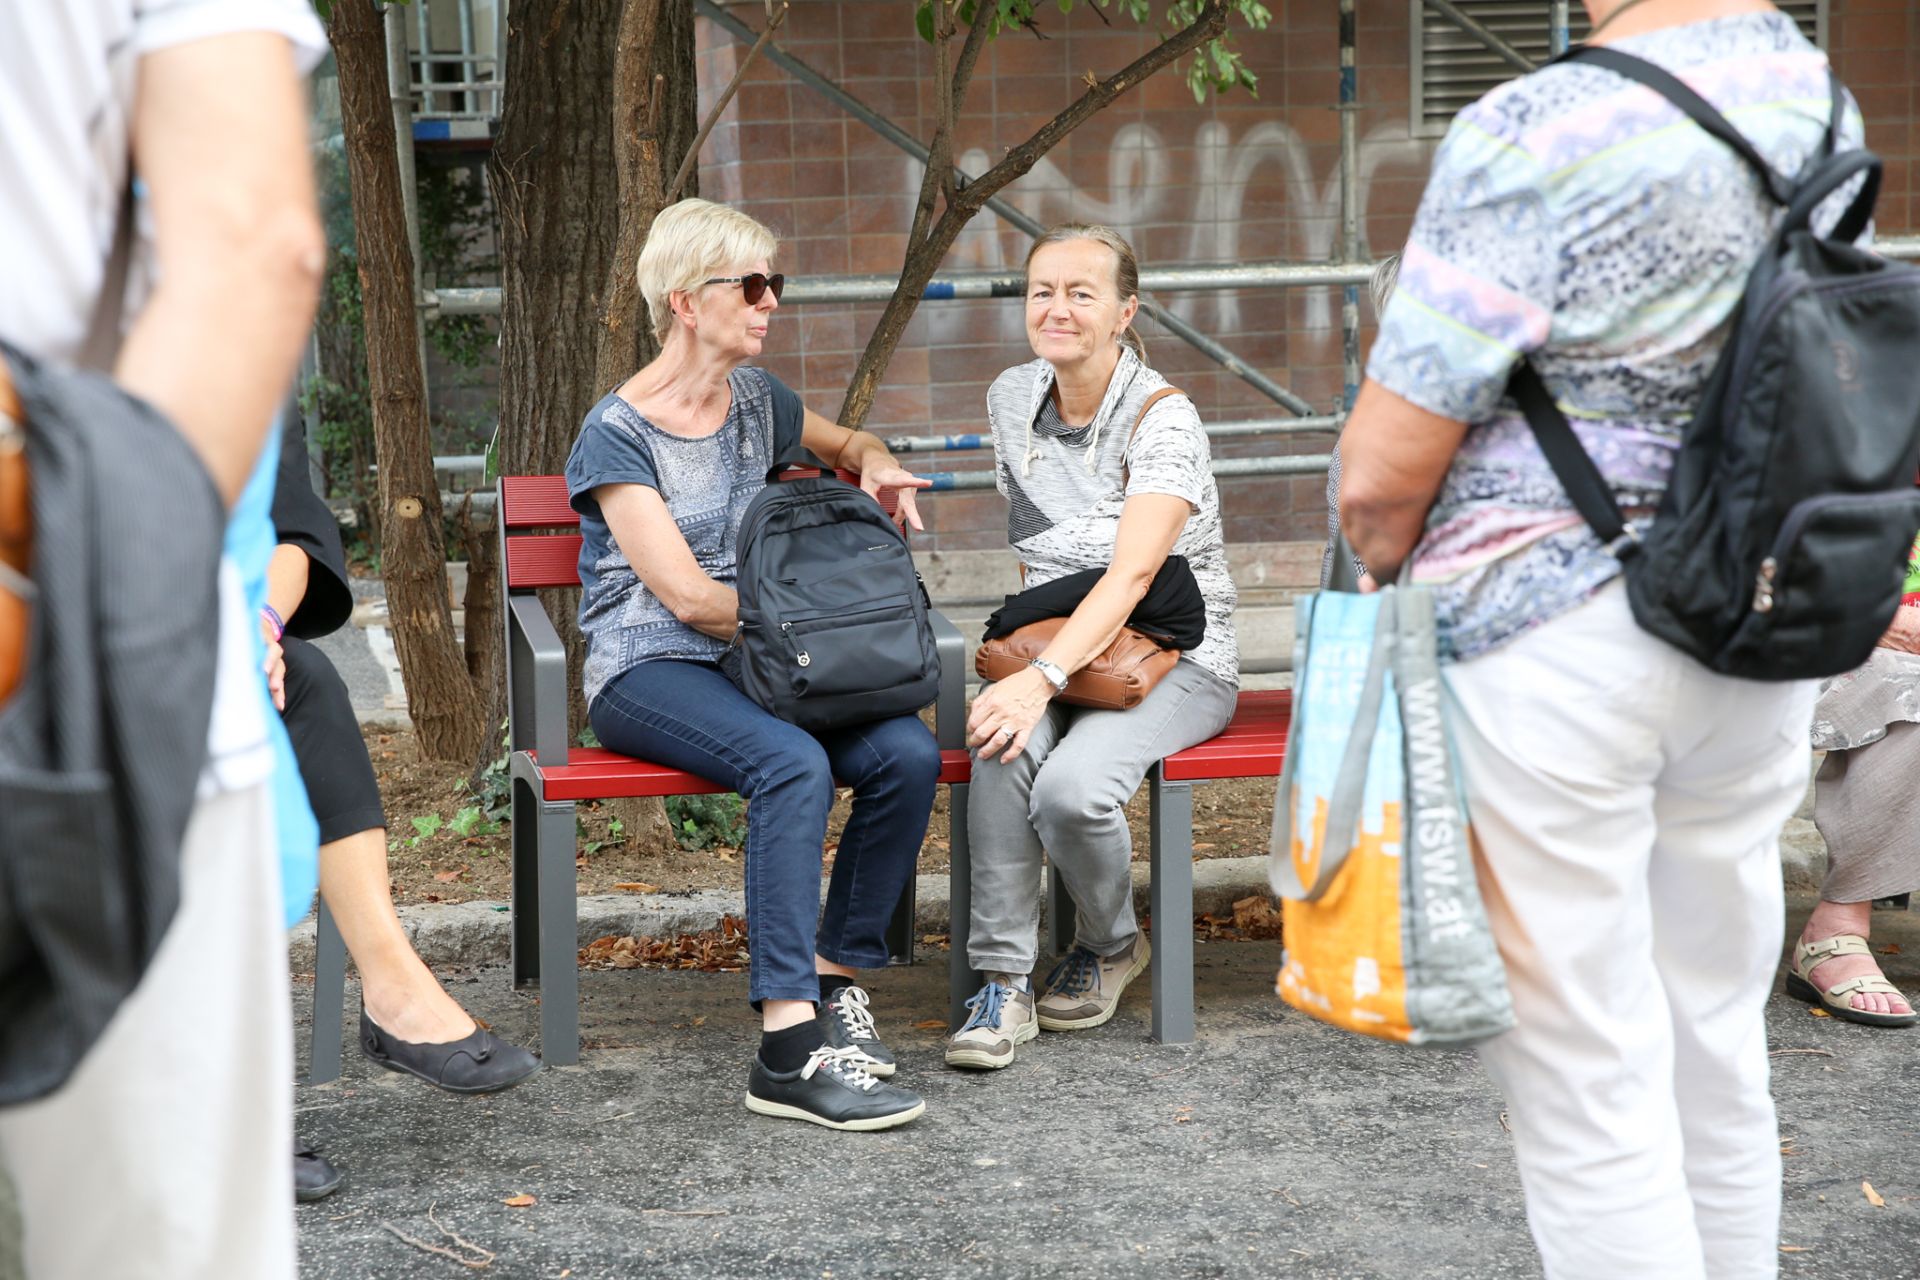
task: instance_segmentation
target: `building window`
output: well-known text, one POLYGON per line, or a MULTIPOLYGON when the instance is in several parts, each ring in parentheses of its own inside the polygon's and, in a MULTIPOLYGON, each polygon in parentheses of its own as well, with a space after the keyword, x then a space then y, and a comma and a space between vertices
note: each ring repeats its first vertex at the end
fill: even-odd
MULTIPOLYGON (((1444 134, 1455 113, 1519 73, 1510 64, 1422 0, 1409 0, 1411 40, 1411 134, 1416 137, 1436 137, 1444 134)), ((1455 0, 1455 6, 1537 64, 1549 58, 1549 3, 1545 0, 1455 0)), ((1821 47, 1826 47, 1829 0, 1775 0, 1779 8, 1794 19, 1809 39, 1821 47)), ((1581 2, 1572 0, 1569 6, 1570 39, 1576 43, 1585 38, 1590 24, 1581 2)))

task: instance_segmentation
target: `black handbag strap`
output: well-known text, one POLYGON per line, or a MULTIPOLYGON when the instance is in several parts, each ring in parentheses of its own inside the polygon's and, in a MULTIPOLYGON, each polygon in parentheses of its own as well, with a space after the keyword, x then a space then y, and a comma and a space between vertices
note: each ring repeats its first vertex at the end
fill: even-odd
MULTIPOLYGON (((1719 110, 1674 75, 1649 61, 1607 46, 1576 46, 1555 61, 1583 62, 1599 66, 1648 87, 1664 97, 1702 128, 1734 150, 1760 177, 1764 189, 1777 204, 1790 204, 1795 185, 1773 168, 1719 110)), ((1836 113, 1829 125, 1829 148, 1837 136, 1840 96, 1836 80, 1834 94, 1836 113)))
POLYGON ((1524 359, 1514 369, 1508 390, 1526 417, 1545 456, 1576 509, 1615 557, 1622 557, 1639 545, 1639 530, 1625 519, 1611 490, 1532 364, 1524 359))

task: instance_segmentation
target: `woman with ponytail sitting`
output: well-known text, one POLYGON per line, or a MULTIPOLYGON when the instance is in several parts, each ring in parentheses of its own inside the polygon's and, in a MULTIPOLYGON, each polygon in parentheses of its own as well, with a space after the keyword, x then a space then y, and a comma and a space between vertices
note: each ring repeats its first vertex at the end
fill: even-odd
POLYGON ((1146 966, 1150 949, 1134 915, 1130 869, 1132 846, 1123 808, 1155 760, 1218 734, 1232 716, 1237 696, 1238 658, 1232 622, 1236 593, 1227 568, 1219 503, 1205 434, 1192 402, 1148 365, 1131 323, 1138 307, 1138 265, 1130 245, 1109 227, 1069 225, 1055 228, 1036 241, 1026 263, 1026 328, 1035 359, 1004 372, 989 389, 987 409, 997 458, 997 486, 1010 502, 1008 534, 1030 590, 1085 573, 1092 584, 1033 665, 984 688, 969 714, 970 741, 979 748, 968 802, 973 864, 969 961, 987 979, 946 1053, 950 1066, 1000 1068, 1041 1029, 1061 1031, 1097 1027, 1112 1018, 1121 992, 1146 966), (1173 556, 1184 557, 1204 604, 1204 634, 1136 705, 1124 711, 1069 705, 1057 700, 1070 675, 1107 650, 1173 556), (1075 943, 1035 992, 1038 892, 1043 850, 1058 870, 1078 910, 1075 943))

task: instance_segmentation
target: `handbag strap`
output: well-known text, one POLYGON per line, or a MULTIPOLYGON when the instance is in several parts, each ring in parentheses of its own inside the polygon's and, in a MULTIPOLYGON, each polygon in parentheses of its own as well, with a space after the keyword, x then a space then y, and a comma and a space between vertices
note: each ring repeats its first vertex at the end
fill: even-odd
MULTIPOLYGON (((1327 816, 1321 838, 1322 855, 1311 884, 1304 882, 1289 850, 1272 859, 1272 883, 1280 896, 1301 901, 1317 901, 1348 858, 1358 833, 1374 740, 1385 695, 1386 674, 1392 662, 1397 602, 1396 588, 1382 589, 1367 673, 1327 806, 1327 816)), ((1306 689, 1297 683, 1294 696, 1293 723, 1302 725, 1306 689)), ((1290 787, 1284 786, 1275 800, 1276 807, 1293 804, 1290 787)), ((1307 656, 1310 662, 1312 639, 1311 619, 1308 626, 1307 656)))
POLYGON ((1125 486, 1130 482, 1130 467, 1126 459, 1132 443, 1149 411, 1160 401, 1168 397, 1185 394, 1179 389, 1168 385, 1150 394, 1143 405, 1130 432, 1122 454, 1123 470, 1123 498, 1125 486))
MULTIPOLYGON (((1152 393, 1145 401, 1128 436, 1127 444, 1123 451, 1123 489, 1130 480, 1130 469, 1125 460, 1126 454, 1147 414, 1160 400, 1171 396, 1185 394, 1179 389, 1168 385, 1152 393)), ((1023 561, 1018 567, 1023 588, 1027 577, 1028 567, 1023 561)))

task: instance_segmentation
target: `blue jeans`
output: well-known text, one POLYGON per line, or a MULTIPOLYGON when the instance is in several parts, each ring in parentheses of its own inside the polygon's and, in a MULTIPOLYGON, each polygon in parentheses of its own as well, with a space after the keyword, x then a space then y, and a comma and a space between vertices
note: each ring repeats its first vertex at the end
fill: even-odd
POLYGON ((607 683, 590 707, 590 723, 607 748, 686 771, 732 788, 748 801, 745 861, 750 950, 750 999, 818 1000, 814 954, 848 967, 875 968, 888 962, 884 930, 916 864, 928 823, 941 763, 931 731, 915 716, 903 716, 815 736, 777 718, 749 699, 713 664, 655 659, 638 665, 607 683), (853 809, 838 847, 823 913, 819 888, 825 834, 836 778, 854 789, 853 809))

